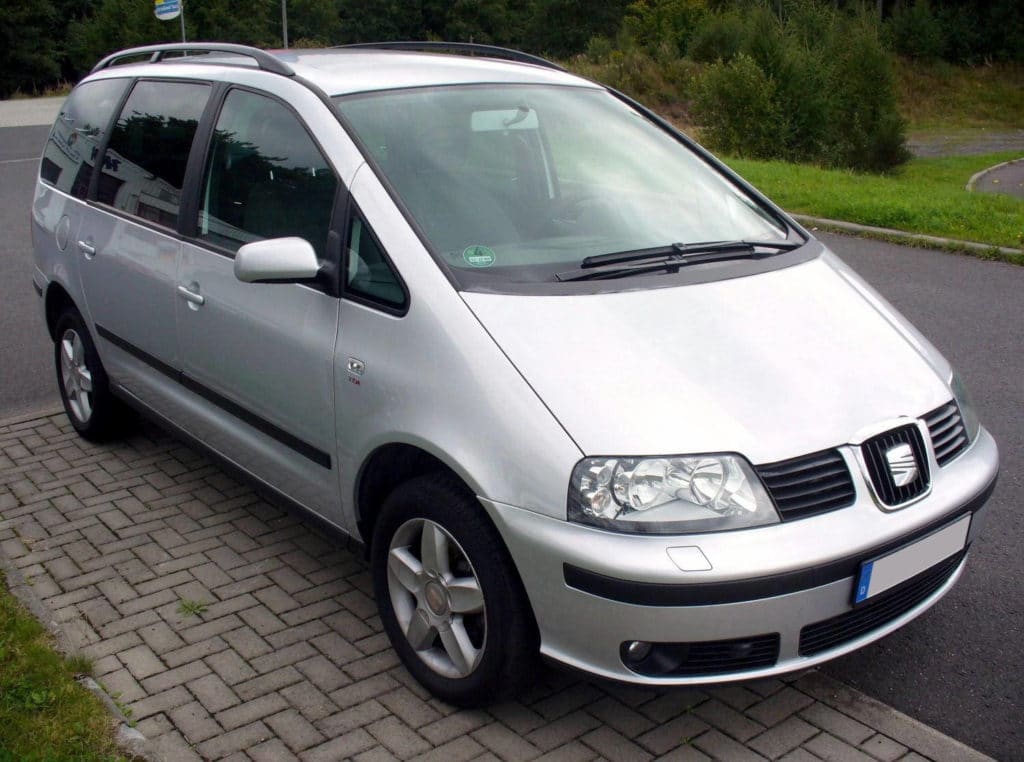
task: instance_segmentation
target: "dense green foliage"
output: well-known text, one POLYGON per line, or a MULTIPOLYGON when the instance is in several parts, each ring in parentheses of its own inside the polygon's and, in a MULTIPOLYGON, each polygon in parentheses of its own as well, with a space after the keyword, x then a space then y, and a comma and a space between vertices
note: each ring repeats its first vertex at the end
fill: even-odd
MULTIPOLYGON (((826 165, 882 171, 905 160, 903 123, 897 111, 893 53, 921 61, 1020 61, 1024 55, 1024 0, 631 0, 346 0, 288 0, 289 42, 295 46, 319 46, 371 40, 445 39, 511 46, 567 60, 571 68, 644 100, 676 120, 699 127, 710 146, 748 157, 811 161, 826 165)), ((151 0, 32 0, 8 0, 0 97, 16 92, 37 92, 61 79, 76 80, 100 57, 121 47, 180 39, 180 22, 156 20, 151 0)), ((253 0, 243 8, 228 0, 185 0, 185 29, 190 40, 218 39, 273 48, 282 45, 281 0, 253 0)))
MULTIPOLYGON (((660 64, 686 56, 695 62, 731 61, 743 46, 745 20, 755 8, 765 8, 784 21, 824 8, 853 14, 864 8, 877 15, 882 39, 899 54, 926 60, 941 58, 955 63, 1024 62, 1024 0, 754 0, 429 0, 288 0, 289 41, 294 45, 325 45, 359 41, 403 39, 447 39, 498 44, 563 58, 584 52, 600 36, 627 55, 633 50, 660 51, 654 58, 660 64)), ((100 57, 123 46, 180 40, 180 23, 156 21, 151 0, 5 0, 0 52, 4 63, 0 77, 0 98, 16 92, 38 92, 63 80, 76 80, 100 57)), ((215 39, 274 47, 282 43, 281 0, 253 0, 243 6, 228 0, 185 0, 186 30, 189 40, 215 39)))

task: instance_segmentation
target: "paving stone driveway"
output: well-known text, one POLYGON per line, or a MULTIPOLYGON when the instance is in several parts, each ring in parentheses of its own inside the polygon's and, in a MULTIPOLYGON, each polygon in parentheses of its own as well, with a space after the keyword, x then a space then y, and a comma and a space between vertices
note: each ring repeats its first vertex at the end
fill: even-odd
POLYGON ((814 672, 794 682, 771 680, 712 689, 658 691, 579 679, 554 668, 543 669, 529 693, 484 711, 459 711, 427 695, 401 666, 382 631, 365 562, 303 518, 269 504, 199 454, 148 425, 126 442, 97 447, 78 438, 61 412, 0 421, 0 553, 13 576, 23 577, 76 648, 95 660, 95 674, 164 759, 305 760, 424 758, 440 759, 644 759, 664 755, 680 759, 979 759, 975 752, 814 672))

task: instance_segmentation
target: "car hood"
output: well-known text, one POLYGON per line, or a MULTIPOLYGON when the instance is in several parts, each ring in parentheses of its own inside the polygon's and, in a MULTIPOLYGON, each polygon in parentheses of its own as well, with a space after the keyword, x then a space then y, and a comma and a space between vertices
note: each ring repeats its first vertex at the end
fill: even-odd
POLYGON ((462 295, 471 310, 586 455, 660 455, 711 452, 740 452, 756 464, 772 462, 857 440, 872 427, 903 416, 917 417, 949 400, 949 365, 899 314, 830 252, 809 261, 776 271, 715 282, 636 291, 565 296, 528 296, 467 292, 462 295))

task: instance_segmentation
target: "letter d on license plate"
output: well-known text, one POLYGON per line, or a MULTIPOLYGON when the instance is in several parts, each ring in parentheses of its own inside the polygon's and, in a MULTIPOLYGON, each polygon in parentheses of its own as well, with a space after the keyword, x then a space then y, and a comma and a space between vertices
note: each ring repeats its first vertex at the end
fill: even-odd
POLYGON ((966 515, 958 520, 904 547, 873 560, 862 563, 854 592, 854 603, 858 604, 907 580, 941 562, 965 548, 971 519, 971 515, 966 515))

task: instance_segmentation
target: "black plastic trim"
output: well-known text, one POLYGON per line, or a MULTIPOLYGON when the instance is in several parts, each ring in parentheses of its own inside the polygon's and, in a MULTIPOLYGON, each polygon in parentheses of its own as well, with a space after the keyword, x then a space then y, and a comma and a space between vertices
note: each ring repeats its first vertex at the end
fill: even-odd
POLYGON ((330 455, 279 427, 202 384, 194 379, 97 324, 96 329, 98 335, 102 338, 143 362, 174 381, 264 434, 328 470, 332 468, 330 455))
POLYGON ((679 607, 713 605, 750 601, 805 591, 847 578, 855 577, 863 559, 878 557, 925 536, 960 516, 978 511, 990 496, 996 485, 996 478, 969 502, 911 533, 863 552, 818 566, 786 573, 737 581, 679 585, 633 581, 615 578, 567 564, 563 564, 564 583, 571 588, 606 599, 634 605, 661 607, 679 607))

